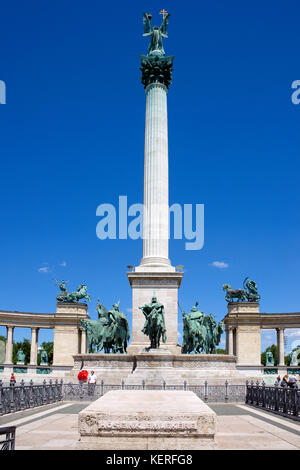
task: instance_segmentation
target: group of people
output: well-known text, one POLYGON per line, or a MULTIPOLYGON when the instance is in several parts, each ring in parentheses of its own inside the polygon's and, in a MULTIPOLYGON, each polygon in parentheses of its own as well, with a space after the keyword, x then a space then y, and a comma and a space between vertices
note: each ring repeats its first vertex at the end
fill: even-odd
MULTIPOLYGON (((298 388, 296 374, 294 373, 289 377, 287 374, 283 376, 282 381, 280 376, 278 376, 276 380, 277 384, 281 386, 283 388, 289 388, 287 387, 294 389, 298 388)), ((300 380, 300 375, 298 381, 299 382, 300 380)))

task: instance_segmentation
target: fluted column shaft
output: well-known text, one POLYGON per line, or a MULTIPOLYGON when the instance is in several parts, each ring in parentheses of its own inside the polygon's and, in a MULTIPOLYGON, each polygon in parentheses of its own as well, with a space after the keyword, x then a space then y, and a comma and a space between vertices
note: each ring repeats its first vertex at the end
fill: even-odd
POLYGON ((14 327, 12 326, 7 326, 7 337, 6 341, 5 360, 5 364, 12 364, 12 360, 13 344, 13 337, 14 327))
POLYGON ((284 328, 277 328, 277 341, 278 359, 278 365, 284 365, 284 328))
POLYGON ((37 365, 37 356, 38 338, 38 334, 39 328, 34 327, 32 328, 31 329, 31 340, 30 359, 30 365, 37 365))
POLYGON ((144 167, 144 205, 143 228, 143 258, 140 265, 164 266, 171 264, 168 257, 169 219, 168 160, 168 133, 167 110, 167 87, 159 82, 146 86, 146 109, 145 132, 144 167))

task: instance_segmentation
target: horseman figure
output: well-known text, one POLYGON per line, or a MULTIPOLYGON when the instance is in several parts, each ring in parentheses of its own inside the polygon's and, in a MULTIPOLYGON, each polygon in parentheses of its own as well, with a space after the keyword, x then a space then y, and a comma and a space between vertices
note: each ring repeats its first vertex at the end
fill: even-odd
POLYGON ((155 349, 159 348, 161 339, 165 344, 166 340, 166 331, 164 313, 164 306, 158 302, 154 294, 152 300, 150 304, 145 304, 138 308, 142 310, 145 317, 145 323, 142 332, 149 337, 150 341, 150 347, 155 349))
POLYGON ((204 312, 198 309, 198 303, 197 301, 189 314, 183 313, 183 337, 182 354, 189 354, 191 353, 196 354, 202 353, 209 354, 213 353, 220 341, 220 337, 224 330, 224 325, 222 321, 217 324, 213 315, 211 314, 205 316, 204 312))

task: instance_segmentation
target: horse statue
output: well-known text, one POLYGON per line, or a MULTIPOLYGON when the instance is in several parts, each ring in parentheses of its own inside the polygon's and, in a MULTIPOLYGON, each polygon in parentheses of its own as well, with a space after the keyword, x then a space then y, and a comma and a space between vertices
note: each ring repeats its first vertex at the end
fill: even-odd
POLYGON ((61 291, 61 295, 60 293, 56 298, 58 302, 77 302, 82 299, 87 299, 85 300, 91 301, 91 297, 90 296, 87 292, 87 286, 84 284, 80 284, 76 291, 69 293, 68 292, 68 291, 65 280, 60 283, 56 280, 56 285, 58 285, 61 291))
POLYGON ((126 317, 123 313, 119 311, 119 303, 113 305, 113 310, 108 311, 105 307, 101 305, 98 298, 97 308, 98 316, 98 321, 87 319, 81 320, 82 329, 87 332, 88 347, 90 353, 96 352, 99 353, 103 348, 105 353, 126 353, 127 349, 127 344, 130 338, 129 325, 126 317))
POLYGON ((183 338, 182 353, 185 354, 201 354, 199 353, 209 354, 213 353, 220 341, 220 337, 224 330, 224 322, 217 323, 213 315, 212 314, 206 315, 201 311, 197 309, 198 302, 197 302, 188 315, 183 312, 183 338))
POLYGON ((120 312, 119 308, 120 300, 118 303, 113 305, 113 310, 110 310, 108 313, 109 320, 111 321, 112 339, 112 347, 114 353, 119 353, 123 354, 127 352, 127 345, 130 338, 130 333, 128 321, 124 313, 120 312))
POLYGON ((150 348, 156 349, 160 347, 160 342, 161 338, 164 343, 166 342, 166 331, 164 315, 164 306, 157 301, 157 300, 154 294, 152 298, 151 304, 144 304, 143 306, 139 307, 142 311, 145 317, 145 323, 142 332, 148 336, 150 340, 150 348))
POLYGON ((223 291, 226 291, 226 294, 225 299, 228 303, 233 302, 236 297, 237 301, 238 302, 242 302, 246 300, 247 298, 247 294, 246 290, 242 289, 232 289, 231 285, 229 284, 223 284, 222 289, 223 287, 223 291))

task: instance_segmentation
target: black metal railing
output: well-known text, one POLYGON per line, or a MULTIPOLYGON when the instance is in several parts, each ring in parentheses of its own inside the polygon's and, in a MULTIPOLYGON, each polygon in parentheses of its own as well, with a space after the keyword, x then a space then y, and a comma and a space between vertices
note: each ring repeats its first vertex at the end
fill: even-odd
POLYGON ((25 385, 24 380, 21 381, 20 385, 11 384, 8 386, 3 386, 2 380, 0 380, 0 416, 9 413, 48 404, 54 403, 63 400, 63 395, 62 391, 63 385, 63 381, 58 382, 58 379, 54 382, 50 379, 48 384, 45 379, 42 384, 34 385, 32 379, 28 385, 25 385))
POLYGON ((6 427, 0 428, 0 450, 14 450, 15 448, 15 440, 16 426, 8 426, 10 427, 6 427))
POLYGON ((63 386, 63 399, 67 401, 92 401, 101 397, 106 393, 112 390, 185 390, 192 391, 205 402, 234 402, 245 403, 246 385, 239 385, 231 384, 227 381, 222 385, 209 384, 206 380, 203 384, 195 385, 188 385, 186 381, 181 384, 168 384, 164 381, 156 384, 147 384, 144 380, 139 384, 127 384, 123 381, 119 384, 106 384, 103 380, 96 384, 78 383, 65 383, 63 386))
POLYGON ((283 388, 276 383, 273 387, 265 386, 264 381, 260 386, 259 382, 254 383, 253 380, 251 383, 247 382, 246 385, 246 396, 245 403, 252 406, 281 415, 282 416, 291 418, 300 422, 300 389, 287 387, 283 388))

